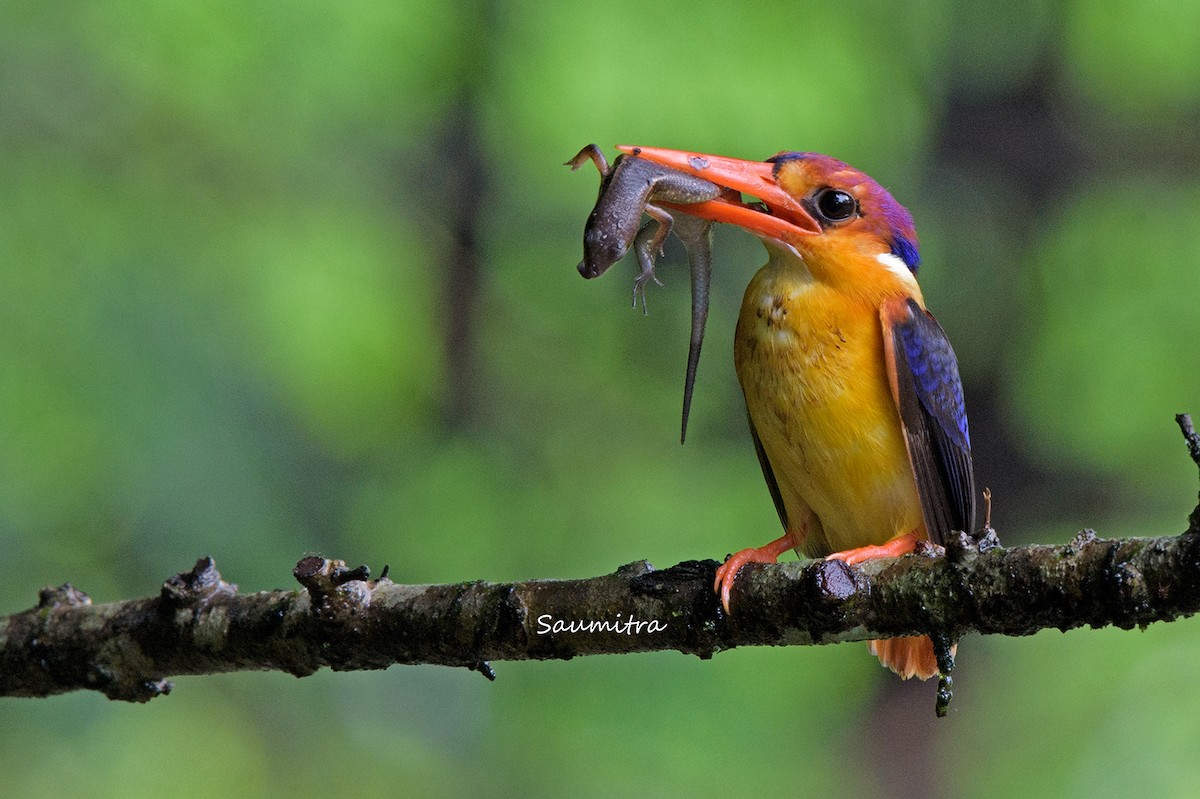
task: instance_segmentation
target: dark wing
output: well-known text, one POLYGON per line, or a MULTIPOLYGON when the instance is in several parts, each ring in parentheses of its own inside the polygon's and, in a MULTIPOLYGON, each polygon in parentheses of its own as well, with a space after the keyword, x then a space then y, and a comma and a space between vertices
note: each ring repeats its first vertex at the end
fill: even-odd
POLYGON ((756 430, 752 418, 747 414, 748 421, 753 441, 763 474, 782 525, 785 530, 789 529, 786 512, 778 483, 756 430))
POLYGON ((881 312, 888 372, 900 418, 929 536, 934 543, 944 544, 950 531, 974 532, 975 488, 967 421, 956 357, 944 332, 934 318, 911 298, 894 300, 884 305, 881 312))

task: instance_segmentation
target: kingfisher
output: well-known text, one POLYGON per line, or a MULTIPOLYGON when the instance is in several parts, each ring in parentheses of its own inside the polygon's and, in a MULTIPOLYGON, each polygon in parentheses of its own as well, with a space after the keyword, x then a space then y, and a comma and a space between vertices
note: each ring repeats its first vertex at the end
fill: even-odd
MULTIPOLYGON (((724 188, 717 198, 690 204, 663 203, 674 211, 741 227, 759 238, 767 249, 767 262, 751 280, 742 301, 734 342, 735 369, 744 394, 752 442, 785 534, 767 544, 737 551, 717 569, 714 588, 728 613, 738 571, 747 563, 773 563, 789 549, 806 556, 838 559, 850 564, 911 553, 921 540, 943 545, 952 531, 973 531, 976 498, 968 426, 956 357, 944 330, 927 310, 916 278, 921 257, 911 215, 875 179, 837 159, 811 152, 782 152, 762 162, 660 148, 621 146, 622 151, 724 188)), ((915 636, 868 642, 871 653, 903 678, 936 676, 939 667, 929 637, 915 636)))

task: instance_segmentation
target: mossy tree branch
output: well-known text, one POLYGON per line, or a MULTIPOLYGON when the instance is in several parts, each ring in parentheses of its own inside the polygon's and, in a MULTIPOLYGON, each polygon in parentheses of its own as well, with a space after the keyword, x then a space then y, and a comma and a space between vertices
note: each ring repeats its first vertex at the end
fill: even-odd
MULTIPOLYGON (((208 557, 164 583, 160 596, 98 605, 70 586, 43 590, 38 606, 0 619, 0 696, 44 696, 84 689, 96 690, 115 700, 145 701, 170 690, 169 676, 277 669, 302 677, 326 666, 336 670, 379 669, 395 664, 437 664, 471 668, 493 677, 489 661, 571 658, 584 655, 672 650, 704 657, 739 646, 822 644, 925 633, 939 642, 944 673, 952 669, 948 646, 966 633, 1028 635, 1045 628, 1138 627, 1200 612, 1200 508, 1184 533, 1175 536, 1102 540, 1086 529, 1065 546, 1000 547, 993 532, 976 542, 964 536, 945 549, 850 568, 837 560, 746 567, 738 576, 731 615, 723 614, 712 590, 716 561, 689 561, 661 571, 642 561, 592 579, 406 586, 318 557, 303 558, 293 570, 302 588, 245 594, 223 580, 208 557)), ((1200 442, 1186 417, 1179 418, 1194 459, 1200 466, 1200 442)), ((948 680, 943 678, 943 703, 948 700, 948 680)))

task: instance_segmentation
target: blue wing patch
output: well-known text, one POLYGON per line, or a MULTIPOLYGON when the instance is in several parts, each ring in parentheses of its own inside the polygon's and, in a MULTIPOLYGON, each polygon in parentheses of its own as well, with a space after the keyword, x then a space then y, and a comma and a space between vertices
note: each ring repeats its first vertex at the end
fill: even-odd
POLYGON ((913 377, 917 395, 924 409, 956 443, 969 449, 970 445, 967 418, 955 353, 940 326, 917 307, 910 323, 895 326, 894 331, 904 351, 905 358, 913 377))
POLYGON ((881 311, 889 369, 896 401, 929 535, 935 543, 943 543, 950 531, 973 532, 975 508, 975 487, 966 412, 955 354, 940 324, 909 297, 886 304, 881 311))

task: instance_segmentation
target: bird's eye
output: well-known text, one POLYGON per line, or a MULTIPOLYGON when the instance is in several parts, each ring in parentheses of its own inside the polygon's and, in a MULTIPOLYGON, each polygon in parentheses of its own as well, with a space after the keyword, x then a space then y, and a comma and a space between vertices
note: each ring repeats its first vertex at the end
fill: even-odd
POLYGON ((820 191, 815 198, 815 205, 818 212, 826 221, 839 222, 847 220, 857 212, 858 206, 853 196, 843 190, 832 188, 827 188, 820 191))

